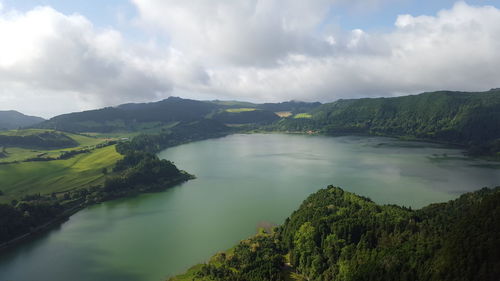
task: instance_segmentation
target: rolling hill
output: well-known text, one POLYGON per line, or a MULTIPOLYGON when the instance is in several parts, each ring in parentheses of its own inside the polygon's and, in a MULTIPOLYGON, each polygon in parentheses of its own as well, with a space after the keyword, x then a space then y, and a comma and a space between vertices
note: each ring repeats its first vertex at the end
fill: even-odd
POLYGON ((226 124, 268 124, 280 119, 274 112, 281 111, 293 112, 309 110, 318 107, 319 103, 290 102, 278 103, 255 104, 246 102, 228 101, 199 101, 174 97, 157 102, 145 103, 132 103, 99 109, 60 115, 39 124, 33 127, 39 128, 82 133, 94 132, 99 133, 124 132, 160 132, 168 129, 182 122, 191 122, 207 118, 216 120, 226 124), (244 111, 239 111, 240 108, 247 108, 252 110, 244 111))
POLYGON ((217 254, 204 264, 194 266, 184 274, 168 279, 171 281, 218 280, 222 281, 237 280, 257 281, 266 280, 316 280, 320 281, 377 280, 497 280, 500 273, 498 249, 500 245, 498 233, 500 225, 496 223, 500 218, 500 188, 489 189, 485 188, 475 192, 464 194, 457 199, 445 203, 433 204, 418 210, 392 205, 378 205, 369 199, 343 190, 337 187, 330 186, 309 196, 291 216, 271 233, 264 231, 241 242, 230 250, 217 254))
POLYGON ((125 104, 120 106, 60 115, 53 118, 36 126, 38 128, 43 128, 74 132, 96 132, 131 131, 138 131, 156 127, 160 128, 165 125, 172 122, 189 121, 193 121, 202 118, 217 108, 217 105, 199 101, 171 97, 158 102, 134 104, 125 104))
POLYGON ((17 111, 9 110, 11 111, 0 111, 0 130, 9 130, 24 127, 32 126, 38 123, 45 121, 45 119, 38 117, 25 115, 17 111))
POLYGON ((322 105, 308 112, 308 118, 287 118, 280 121, 274 127, 279 130, 304 131, 311 130, 329 135, 350 134, 367 134, 403 137, 442 142, 466 146, 473 152, 480 154, 493 154, 500 151, 500 90, 494 89, 486 92, 460 92, 444 91, 424 93, 416 95, 388 98, 370 98, 342 100, 322 105))

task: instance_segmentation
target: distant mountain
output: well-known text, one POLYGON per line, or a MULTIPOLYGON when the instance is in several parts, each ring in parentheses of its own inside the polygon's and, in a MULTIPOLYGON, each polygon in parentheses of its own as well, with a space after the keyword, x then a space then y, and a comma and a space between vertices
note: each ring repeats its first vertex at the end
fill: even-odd
POLYGON ((172 122, 187 122, 197 120, 203 118, 208 114, 220 107, 218 105, 207 102, 172 97, 158 102, 147 103, 125 104, 120 106, 60 115, 38 125, 37 128, 44 128, 75 132, 100 132, 123 131, 136 131, 151 127, 160 126, 172 122))
POLYGON ((18 129, 16 128, 31 126, 41 122, 45 121, 45 119, 38 117, 25 115, 17 111, 10 110, 12 111, 0 111, 0 130, 5 130, 18 129))
POLYGON ((37 125, 36 127, 75 132, 102 132, 127 131, 158 132, 168 130, 181 123, 197 121, 204 119, 211 119, 222 124, 252 124, 253 128, 264 124, 266 130, 283 131, 313 131, 327 135, 364 134, 392 136, 435 141, 466 146, 472 154, 493 155, 500 156, 500 88, 484 92, 462 92, 444 91, 424 93, 416 95, 388 98, 369 98, 340 100, 326 104, 291 101, 287 102, 258 104, 234 101, 199 101, 172 97, 158 102, 148 103, 127 104, 95 110, 61 115, 37 125))
POLYGON ((99 132, 103 133, 121 131, 142 131, 154 129, 160 130, 174 125, 179 122, 190 122, 206 118, 215 120, 225 124, 269 124, 280 119, 274 112, 283 111, 303 112, 319 107, 320 103, 291 102, 277 103, 255 104, 246 102, 230 101, 199 101, 174 97, 157 102, 145 103, 132 103, 120 105, 116 107, 109 107, 81 112, 59 115, 35 126, 36 128, 51 129, 73 132, 99 132))

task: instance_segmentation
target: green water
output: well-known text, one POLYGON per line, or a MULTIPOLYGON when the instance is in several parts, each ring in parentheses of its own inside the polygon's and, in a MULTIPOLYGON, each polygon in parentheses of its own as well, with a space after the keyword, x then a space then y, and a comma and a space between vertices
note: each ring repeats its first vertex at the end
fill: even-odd
POLYGON ((265 222, 280 224, 308 195, 329 184, 339 185, 345 189, 371 198, 378 203, 393 203, 416 207, 452 199, 465 192, 500 184, 500 170, 497 164, 463 158, 461 151, 424 143, 402 142, 388 138, 344 137, 337 138, 291 135, 233 135, 228 137, 188 144, 166 150, 160 156, 174 161, 180 168, 196 175, 197 179, 163 192, 109 202, 91 207, 76 214, 58 228, 35 240, 25 244, 0 256, 0 281, 60 280, 85 281, 143 280, 160 281, 173 274, 180 273, 195 263, 204 261, 217 251, 226 249, 255 232, 258 224, 265 222))

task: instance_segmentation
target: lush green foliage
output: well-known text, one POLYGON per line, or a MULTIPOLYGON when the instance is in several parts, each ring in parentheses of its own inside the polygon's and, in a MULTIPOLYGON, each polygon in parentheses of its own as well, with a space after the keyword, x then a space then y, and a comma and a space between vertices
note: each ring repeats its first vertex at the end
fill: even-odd
POLYGON ((223 281, 250 281, 273 280, 283 280, 281 268, 284 263, 284 258, 273 235, 259 234, 252 238, 241 242, 237 245, 233 252, 229 254, 222 253, 214 257, 211 262, 204 265, 198 272, 196 277, 203 280, 205 278, 223 281))
POLYGON ((44 128, 48 128, 73 132, 101 132, 128 131, 135 131, 144 129, 145 124, 149 124, 152 126, 160 126, 175 121, 180 121, 189 122, 197 120, 214 111, 218 106, 211 103, 172 97, 159 102, 142 104, 126 104, 116 107, 110 107, 101 109, 61 115, 40 124, 36 127, 44 128))
POLYGON ((500 275, 500 256, 495 249, 500 248, 499 225, 495 221, 500 221, 500 189, 490 190, 484 189, 474 193, 465 194, 458 199, 445 204, 434 204, 420 210, 415 211, 395 206, 379 206, 369 200, 344 191, 335 187, 330 187, 309 197, 285 224, 280 231, 283 244, 286 249, 290 250, 292 263, 299 272, 311 280, 462 280, 493 280, 500 275), (474 224, 469 224, 474 219, 474 224))
POLYGON ((306 131, 311 130, 331 135, 340 134, 370 134, 417 138, 463 145, 469 148, 471 153, 478 154, 494 154, 500 151, 500 90, 492 90, 487 92, 477 93, 451 92, 446 91, 391 98, 384 98, 341 100, 323 105, 309 112, 313 117, 309 120, 288 118, 275 123, 274 129, 289 131, 306 131))
POLYGON ((117 161, 113 172, 118 173, 118 175, 107 178, 103 189, 103 194, 105 200, 130 194, 157 190, 162 189, 168 186, 185 181, 193 177, 192 176, 180 170, 171 162, 167 160, 161 160, 155 155, 150 153, 137 151, 128 151, 123 159, 117 161))
POLYGON ((209 262, 200 266, 196 266, 191 269, 185 274, 170 279, 170 281, 199 280, 234 281, 240 281, 285 280, 285 275, 283 272, 283 268, 285 261, 284 254, 279 245, 275 235, 262 232, 252 238, 242 241, 234 248, 226 252, 219 253, 212 257, 209 262))
POLYGON ((217 255, 202 267, 194 268, 186 277, 171 280, 283 280, 358 280, 497 280, 500 275, 500 223, 500 187, 493 189, 484 189, 463 195, 459 198, 448 203, 434 204, 416 211, 393 205, 377 205, 369 199, 345 191, 337 187, 330 186, 310 196, 273 235, 259 236, 241 242, 231 254, 217 255), (290 265, 286 265, 284 257, 289 257, 290 265))
POLYGON ((231 132, 230 128, 229 128, 217 121, 209 119, 202 119, 198 121, 182 123, 179 124, 168 131, 158 134, 143 134, 135 137, 130 141, 119 144, 117 148, 119 152, 124 153, 132 150, 149 152, 154 153, 158 152, 166 148, 188 142, 223 136, 231 132))
POLYGON ((73 132, 100 133, 114 133, 119 132, 123 133, 138 132, 158 132, 164 129, 169 129, 172 123, 180 122, 185 123, 200 121, 206 118, 212 118, 226 124, 268 124, 280 119, 273 112, 289 111, 293 113, 308 111, 318 107, 320 103, 291 102, 255 104, 245 102, 227 101, 215 101, 207 102, 171 97, 159 102, 136 104, 128 104, 83 112, 60 115, 38 125, 35 127, 73 132))
POLYGON ((111 170, 115 163, 123 157, 123 156, 116 152, 114 145, 96 149, 86 153, 79 153, 70 158, 45 162, 23 162, 0 165, 0 190, 3 190, 4 195, 0 197, 0 202, 10 202, 11 200, 20 198, 28 194, 50 194, 53 192, 60 192, 73 189, 85 188, 94 185, 100 185, 104 183, 106 176, 102 174, 102 169, 105 168, 111 170))
POLYGON ((15 206, 4 204, 0 204, 0 243, 3 242, 8 241, 21 235, 34 231, 38 227, 54 219, 57 215, 61 213, 64 209, 59 203, 47 201, 45 202, 41 201, 34 203, 24 202, 20 203, 15 206))
POLYGON ((52 149, 78 146, 78 142, 63 133, 54 131, 45 131, 37 132, 39 131, 28 134, 20 134, 18 135, 10 133, 11 134, 0 134, 0 146, 7 147, 11 146, 20 147, 36 148, 47 149, 52 149))
MULTIPOLYGON (((49 168, 50 174, 39 165, 30 170, 36 175, 25 173, 24 177, 31 178, 32 184, 37 186, 30 187, 27 182, 21 181, 18 188, 29 188, 15 193, 9 185, 3 185, 10 198, 14 198, 11 204, 0 204, 0 244, 20 236, 36 232, 44 228, 45 224, 55 223, 69 215, 74 211, 91 204, 129 195, 160 190, 192 178, 192 176, 178 169, 171 161, 161 160, 155 155, 143 152, 133 151, 127 151, 123 157, 114 151, 114 146, 109 146, 97 150, 88 155, 81 157, 77 156, 68 160, 52 161, 45 163, 45 165, 68 161, 71 163, 67 168, 50 170, 54 167, 49 168), (110 158, 108 154, 118 155, 110 158)), ((16 175, 12 178, 18 182, 22 176, 16 175)), ((40 163, 20 163, 24 164, 42 164, 40 163)))
POLYGON ((28 161, 47 161, 61 159, 67 159, 77 154, 88 152, 95 148, 101 148, 114 142, 107 139, 92 137, 70 133, 43 129, 24 129, 20 130, 15 130, 0 132, 0 138, 5 137, 14 141, 12 145, 0 145, 0 164, 28 161), (17 139, 24 139, 24 147, 22 142, 18 144, 17 139), (39 148, 41 142, 44 148, 39 148), (65 147, 70 144, 72 147, 65 147))

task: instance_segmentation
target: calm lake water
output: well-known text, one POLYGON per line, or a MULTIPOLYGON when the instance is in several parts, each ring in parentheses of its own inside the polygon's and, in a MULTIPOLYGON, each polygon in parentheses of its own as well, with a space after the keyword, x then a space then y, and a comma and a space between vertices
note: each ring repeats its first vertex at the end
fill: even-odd
POLYGON ((310 194, 330 184, 340 186, 347 190, 372 198, 376 203, 393 203, 418 208, 434 202, 441 202, 456 198, 462 193, 500 184, 500 164, 463 158, 461 151, 432 144, 400 141, 388 138, 366 137, 329 137, 269 134, 250 135, 237 135, 187 144, 163 151, 159 156, 173 161, 182 169, 196 175, 197 179, 163 192, 118 200, 90 207, 76 214, 57 229, 0 256, 0 281, 54 281, 61 280, 84 281, 126 281, 130 280, 159 281, 185 270, 190 266, 207 259, 214 253, 231 247, 240 240, 254 234, 258 225, 264 222, 279 224, 310 194))

